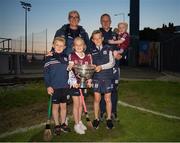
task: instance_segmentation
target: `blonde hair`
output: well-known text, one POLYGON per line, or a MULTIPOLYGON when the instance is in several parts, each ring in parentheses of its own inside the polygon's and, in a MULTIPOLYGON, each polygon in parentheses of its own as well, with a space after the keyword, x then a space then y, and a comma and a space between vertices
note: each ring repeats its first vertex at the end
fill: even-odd
POLYGON ((77 41, 81 41, 83 43, 84 47, 84 52, 86 49, 86 45, 84 40, 80 37, 76 37, 73 42, 73 50, 75 45, 75 44, 77 41))
POLYGON ((78 11, 77 10, 74 10, 70 11, 68 15, 68 19, 70 19, 72 13, 73 14, 74 13, 78 15, 79 20, 80 22, 80 15, 78 11))
POLYGON ((61 42, 65 45, 66 45, 66 41, 65 38, 61 37, 55 37, 53 41, 53 43, 54 45, 56 41, 60 41, 61 42))
POLYGON ((118 22, 118 28, 120 25, 124 25, 126 28, 127 31, 128 27, 128 23, 124 22, 120 22, 119 24, 118 22))

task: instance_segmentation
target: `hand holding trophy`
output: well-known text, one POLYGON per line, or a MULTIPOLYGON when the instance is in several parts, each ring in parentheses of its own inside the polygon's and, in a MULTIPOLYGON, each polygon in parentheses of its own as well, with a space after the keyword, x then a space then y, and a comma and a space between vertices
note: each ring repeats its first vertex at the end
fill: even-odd
POLYGON ((89 79, 91 79, 95 71, 95 67, 94 65, 86 64, 82 64, 84 65, 77 64, 79 65, 74 65, 73 68, 75 72, 75 74, 80 80, 80 88, 87 88, 86 80, 87 81, 89 79))

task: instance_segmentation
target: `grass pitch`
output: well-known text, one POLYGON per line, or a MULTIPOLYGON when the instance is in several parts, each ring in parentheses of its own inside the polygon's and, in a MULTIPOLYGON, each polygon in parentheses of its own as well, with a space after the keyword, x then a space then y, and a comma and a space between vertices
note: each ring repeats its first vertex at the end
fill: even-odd
MULTIPOLYGON (((180 120, 170 119, 163 117, 144 112, 131 108, 118 105, 118 115, 121 122, 114 122, 115 128, 111 130, 107 130, 105 127, 105 122, 101 122, 99 130, 88 130, 85 135, 80 135, 76 134, 73 130, 73 120, 71 119, 69 123, 72 130, 72 133, 63 133, 59 136, 54 136, 52 141, 59 142, 86 142, 94 142, 98 141, 102 142, 121 141, 126 142, 135 141, 152 141, 165 142, 180 141, 180 120)), ((42 121, 46 121, 47 117, 46 113, 47 107, 46 103, 47 101, 46 93, 43 83, 33 83, 24 87, 18 88, 12 90, 0 88, 0 111, 1 127, 0 134, 6 131, 10 131, 15 129, 19 127, 30 126, 42 121), (3 112, 11 113, 15 110, 20 112, 13 118, 17 118, 22 121, 25 120, 22 124, 13 125, 6 128, 8 126, 3 126, 3 124, 13 123, 14 119, 9 115, 3 112), (32 106, 34 110, 40 112, 33 112, 27 113, 27 117, 21 114, 22 109, 29 111, 26 107, 31 108, 32 106), (35 120, 28 120, 29 114, 33 114, 32 117, 35 120), (41 108, 42 112, 42 118, 38 116, 41 112, 37 109, 41 108), (39 106, 43 104, 43 107, 39 106)), ((129 104, 141 107, 160 112, 171 115, 180 116, 180 109, 179 111, 180 103, 180 83, 176 82, 147 81, 121 81, 119 88, 119 99, 129 104)), ((39 141, 43 141, 43 135, 44 127, 40 128, 34 129, 23 133, 19 133, 9 136, 0 139, 0 141, 24 141, 22 142, 33 141, 37 142, 39 141)), ((90 101, 87 103, 92 104, 92 98, 89 98, 90 101)), ((93 115, 91 115, 91 119, 93 119, 93 115)))

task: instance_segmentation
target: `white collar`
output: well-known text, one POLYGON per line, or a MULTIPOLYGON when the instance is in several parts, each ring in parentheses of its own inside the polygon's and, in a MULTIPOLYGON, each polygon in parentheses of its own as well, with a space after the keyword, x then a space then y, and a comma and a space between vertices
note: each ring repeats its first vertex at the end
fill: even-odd
POLYGON ((104 47, 101 45, 100 46, 96 46, 97 49, 100 50, 104 47))
POLYGON ((76 55, 81 59, 83 59, 85 57, 85 53, 83 53, 83 56, 80 56, 79 53, 75 52, 76 55))

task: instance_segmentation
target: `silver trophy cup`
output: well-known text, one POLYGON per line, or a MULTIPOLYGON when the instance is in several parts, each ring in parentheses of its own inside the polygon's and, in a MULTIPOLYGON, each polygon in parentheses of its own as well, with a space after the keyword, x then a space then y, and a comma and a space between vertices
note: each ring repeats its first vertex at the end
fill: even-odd
POLYGON ((93 74, 95 71, 95 67, 92 65, 82 64, 84 65, 75 65, 74 68, 75 74, 79 79, 80 77, 80 88, 87 88, 86 81, 87 80, 92 78, 93 74))

